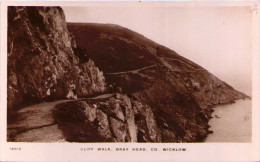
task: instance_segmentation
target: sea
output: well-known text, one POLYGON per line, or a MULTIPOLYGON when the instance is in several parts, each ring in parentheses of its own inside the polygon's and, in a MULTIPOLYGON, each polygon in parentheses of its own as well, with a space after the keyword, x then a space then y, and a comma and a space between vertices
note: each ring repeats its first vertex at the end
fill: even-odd
POLYGON ((209 125, 211 126, 209 130, 213 130, 213 133, 208 135, 204 142, 217 142, 244 143, 249 143, 251 142, 252 134, 252 100, 248 99, 244 99, 246 100, 237 100, 236 103, 218 106, 214 108, 213 107, 214 111, 212 114, 213 118, 209 121, 209 125))
MULTIPOLYGON (((208 135, 204 142, 225 143, 250 143, 252 139, 252 99, 247 99, 243 100, 237 100, 232 104, 220 105, 214 108, 214 112, 212 114, 213 119, 210 119, 209 124, 211 127, 208 129, 213 131, 213 133, 208 135)), ((237 90, 244 93, 252 98, 252 86, 251 73, 248 77, 238 74, 239 75, 230 74, 214 74, 218 77, 237 90)))

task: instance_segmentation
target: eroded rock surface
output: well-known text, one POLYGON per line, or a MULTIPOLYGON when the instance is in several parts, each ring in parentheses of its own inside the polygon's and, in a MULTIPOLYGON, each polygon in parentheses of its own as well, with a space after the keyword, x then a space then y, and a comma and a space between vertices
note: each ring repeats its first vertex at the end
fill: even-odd
MULTIPOLYGON (((158 129, 155 121, 153 117, 153 113, 150 107, 142 104, 133 98, 129 98, 126 94, 117 94, 109 98, 99 99, 91 99, 83 101, 73 101, 64 103, 57 105, 54 113, 57 123, 59 123, 59 127, 63 129, 70 130, 80 129, 81 133, 86 135, 82 142, 100 142, 101 138, 105 142, 157 142, 161 141, 160 133, 158 133, 158 129), (86 129, 84 125, 88 125, 93 130, 86 129), (87 133, 92 132, 90 135, 87 133), (116 113, 114 110, 117 109, 116 113)), ((84 138, 80 138, 81 134, 74 134, 72 139, 70 134, 65 134, 66 138, 65 139, 71 142, 78 142, 78 140, 84 138)))
POLYGON ((60 7, 8 7, 8 89, 8 109, 13 109, 16 107, 21 107, 22 104, 26 104, 38 102, 45 100, 51 100, 65 98, 70 91, 73 91, 79 97, 92 95, 103 92, 105 88, 105 83, 103 74, 95 65, 93 61, 87 59, 83 60, 79 60, 77 46, 71 33, 68 31, 64 13, 60 7))

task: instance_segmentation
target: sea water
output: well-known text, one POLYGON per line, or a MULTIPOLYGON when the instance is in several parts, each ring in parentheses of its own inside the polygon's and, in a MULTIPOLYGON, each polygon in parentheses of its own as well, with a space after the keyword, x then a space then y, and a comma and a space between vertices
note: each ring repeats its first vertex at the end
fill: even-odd
POLYGON ((252 134, 252 100, 247 99, 245 100, 238 100, 233 104, 221 105, 214 108, 214 113, 213 111, 212 116, 213 118, 208 122, 211 127, 209 130, 213 130, 213 134, 209 134, 207 138, 206 138, 204 142, 225 142, 246 143, 251 142, 252 134))

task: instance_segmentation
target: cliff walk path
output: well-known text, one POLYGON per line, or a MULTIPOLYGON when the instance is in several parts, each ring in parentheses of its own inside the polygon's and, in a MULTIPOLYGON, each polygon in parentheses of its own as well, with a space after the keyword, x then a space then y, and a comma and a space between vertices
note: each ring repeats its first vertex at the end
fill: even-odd
POLYGON ((169 61, 176 61, 181 63, 192 69, 196 71, 206 71, 206 70, 202 68, 198 69, 199 68, 194 68, 194 67, 178 59, 163 57, 162 58, 169 61))
MULTIPOLYGON (((163 57, 159 57, 159 59, 160 63, 166 67, 168 69, 173 72, 189 72, 204 71, 208 71, 202 68, 199 68, 199 69, 192 66, 178 59, 163 57), (191 69, 192 69, 191 71, 189 70, 190 71, 184 70, 176 70, 166 61, 176 61, 181 63, 185 65, 191 69)), ((148 66, 133 70, 127 71, 118 72, 108 73, 104 73, 107 75, 119 75, 131 73, 136 74, 140 71, 144 70, 158 66, 158 63, 148 66)))
POLYGON ((109 75, 117 75, 129 73, 138 73, 139 71, 151 68, 157 66, 157 64, 152 64, 154 65, 147 66, 139 69, 127 71, 120 72, 108 73, 105 74, 109 75))
POLYGON ((7 127, 8 141, 25 142, 63 142, 64 140, 64 136, 62 132, 58 127, 58 125, 55 121, 53 114, 53 111, 56 105, 67 102, 72 101, 78 101, 88 99, 100 99, 112 97, 115 94, 103 94, 98 96, 89 98, 81 98, 74 100, 67 99, 50 102, 45 102, 25 107, 17 111, 17 118, 14 122, 10 123, 7 127))

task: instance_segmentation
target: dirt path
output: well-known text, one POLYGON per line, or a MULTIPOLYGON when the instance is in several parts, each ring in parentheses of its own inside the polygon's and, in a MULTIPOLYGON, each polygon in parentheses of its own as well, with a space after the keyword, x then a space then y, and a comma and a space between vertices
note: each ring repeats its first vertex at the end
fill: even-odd
MULTIPOLYGON (((178 59, 169 58, 163 57, 159 57, 159 59, 160 63, 164 65, 167 69, 173 72, 186 72, 203 71, 207 71, 204 69, 199 69, 195 68, 192 66, 178 59), (172 67, 167 61, 167 60, 170 61, 177 61, 183 64, 184 64, 193 70, 194 71, 189 71, 177 70, 172 67)), ((159 64, 152 64, 154 65, 147 66, 139 69, 127 71, 118 72, 110 73, 106 73, 106 75, 119 75, 131 73, 135 74, 142 70, 148 69, 154 67, 158 65, 159 64)))
POLYGON ((129 73, 137 73, 142 70, 143 70, 157 66, 157 64, 154 64, 152 65, 138 69, 129 71, 118 72, 112 73, 105 73, 108 75, 119 75, 129 73))
POLYGON ((15 141, 35 142, 35 141, 39 142, 43 142, 42 140, 44 139, 46 135, 50 136, 48 141, 58 141, 62 139, 62 133, 58 128, 53 117, 52 112, 52 111, 56 105, 62 103, 70 101, 68 100, 59 100, 61 101, 47 102, 42 103, 34 105, 33 105, 23 108, 18 111, 17 112, 17 119, 14 123, 8 124, 7 128, 8 140, 15 141), (45 131, 47 127, 52 128, 51 131, 47 135, 45 131))
POLYGON ((18 141, 29 142, 59 142, 64 141, 64 137, 62 132, 58 127, 57 123, 55 123, 55 120, 53 116, 53 111, 56 105, 67 102, 71 101, 75 101, 89 99, 101 99, 108 98, 113 96, 113 94, 103 94, 98 96, 90 98, 80 98, 76 100, 68 100, 70 99, 50 102, 46 102, 28 106, 23 108, 16 112, 17 114, 17 119, 12 123, 8 124, 7 128, 8 140, 9 141, 13 141, 20 142, 18 141))
POLYGON ((95 97, 87 98, 80 98, 76 100, 86 100, 86 99, 90 100, 99 99, 103 99, 111 97, 115 94, 112 93, 106 93, 108 94, 103 94, 95 97))
POLYGON ((196 71, 207 71, 204 69, 199 69, 195 68, 192 66, 178 59, 169 58, 165 57, 162 57, 163 59, 171 61, 176 61, 186 65, 187 66, 192 69, 196 71))

